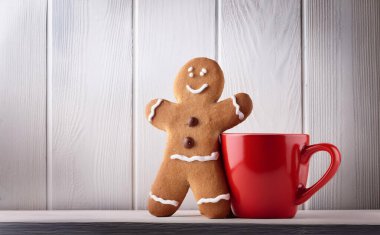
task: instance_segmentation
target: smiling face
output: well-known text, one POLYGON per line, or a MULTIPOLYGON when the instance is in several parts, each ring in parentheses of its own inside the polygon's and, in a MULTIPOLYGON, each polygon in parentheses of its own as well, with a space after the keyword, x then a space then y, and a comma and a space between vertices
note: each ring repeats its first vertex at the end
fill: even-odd
POLYGON ((178 102, 183 102, 195 100, 197 101, 211 102, 215 102, 218 100, 222 93, 224 85, 224 78, 223 73, 221 69, 217 63, 213 60, 206 58, 195 58, 186 63, 181 69, 178 74, 175 81, 174 88, 174 94, 178 102))

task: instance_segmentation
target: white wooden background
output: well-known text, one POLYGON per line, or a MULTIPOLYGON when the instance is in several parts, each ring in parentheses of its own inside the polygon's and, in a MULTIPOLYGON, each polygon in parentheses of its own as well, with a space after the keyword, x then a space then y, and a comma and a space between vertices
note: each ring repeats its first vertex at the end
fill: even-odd
MULTIPOLYGON (((257 132, 311 133, 312 143, 329 142, 336 144, 341 150, 343 160, 338 174, 329 184, 305 204, 305 209, 380 209, 380 0, 332 0, 328 1, 308 0, 134 0, 0 0, 0 209, 144 209, 151 183, 160 164, 165 142, 165 133, 154 128, 144 119, 144 106, 151 98, 160 97, 174 100, 172 89, 174 78, 180 66, 192 57, 205 56, 218 60, 225 72, 226 82, 223 98, 237 92, 247 92, 254 98, 254 114, 244 123, 230 131, 257 132)), ((311 163, 309 182, 315 182, 327 167, 328 162, 326 154, 318 154, 311 163)), ((188 209, 197 208, 191 194, 182 207, 188 209)))

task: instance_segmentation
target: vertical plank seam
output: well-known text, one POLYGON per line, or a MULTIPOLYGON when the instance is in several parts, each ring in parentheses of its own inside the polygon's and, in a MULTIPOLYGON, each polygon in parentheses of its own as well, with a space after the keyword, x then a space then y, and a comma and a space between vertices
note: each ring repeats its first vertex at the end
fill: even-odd
POLYGON ((301 125, 302 133, 305 133, 305 112, 304 108, 305 104, 304 100, 305 94, 304 95, 305 91, 304 85, 305 85, 304 81, 305 73, 304 66, 305 68, 305 60, 304 62, 305 57, 304 52, 305 52, 304 43, 304 23, 303 16, 304 18, 303 5, 303 0, 300 0, 300 33, 301 53, 301 109, 302 123, 301 125))
MULTIPOLYGON (((306 133, 305 121, 306 117, 305 106, 306 105, 305 98, 306 97, 305 92, 305 57, 305 38, 304 13, 305 15, 304 6, 304 0, 300 0, 300 33, 301 53, 301 114, 302 118, 301 123, 302 133, 306 133)), ((301 209, 303 210, 307 209, 306 203, 302 204, 301 209)))
POLYGON ((215 32, 215 40, 215 59, 217 61, 219 61, 219 29, 220 29, 219 22, 219 0, 215 0, 215 32))
POLYGON ((52 139, 51 141, 52 133, 52 114, 51 105, 52 89, 51 91, 52 85, 52 0, 46 0, 46 5, 47 3, 46 10, 46 183, 46 209, 51 211, 52 207, 52 139))
POLYGON ((131 131, 132 129, 131 144, 131 175, 132 181, 131 179, 132 189, 132 203, 131 207, 133 211, 137 209, 136 200, 136 162, 136 146, 135 148, 136 141, 135 134, 136 136, 135 114, 136 114, 135 110, 135 103, 137 99, 135 99, 136 91, 136 82, 135 82, 137 70, 136 56, 137 54, 137 35, 136 26, 137 22, 136 18, 137 12, 136 10, 137 4, 136 0, 132 0, 131 18, 132 22, 131 26, 132 28, 132 80, 132 89, 131 93, 132 111, 132 119, 131 117, 132 122, 132 126, 131 131))

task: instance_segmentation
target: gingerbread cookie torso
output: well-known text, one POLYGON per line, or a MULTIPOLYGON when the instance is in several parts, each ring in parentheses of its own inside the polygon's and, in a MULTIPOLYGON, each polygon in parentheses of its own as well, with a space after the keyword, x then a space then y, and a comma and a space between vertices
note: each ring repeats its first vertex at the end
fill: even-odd
POLYGON ((151 123, 158 128, 167 132, 167 145, 162 164, 151 189, 148 207, 150 213, 156 216, 170 216, 178 209, 190 187, 196 199, 201 214, 211 218, 225 218, 230 210, 230 195, 220 156, 218 138, 222 132, 235 126, 246 119, 252 110, 252 102, 249 96, 243 93, 236 94, 225 100, 217 102, 222 93, 224 85, 223 71, 215 61, 207 58, 196 58, 189 61, 182 67, 175 80, 174 91, 177 103, 173 103, 163 99, 154 99, 146 106, 146 116, 151 123))

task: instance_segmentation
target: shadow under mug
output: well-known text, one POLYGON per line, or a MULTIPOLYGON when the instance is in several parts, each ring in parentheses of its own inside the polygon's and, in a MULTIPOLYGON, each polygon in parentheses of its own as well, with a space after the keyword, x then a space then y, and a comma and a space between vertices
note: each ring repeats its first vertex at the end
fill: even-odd
POLYGON ((340 164, 341 158, 339 150, 333 145, 325 143, 309 145, 309 135, 305 134, 231 134, 225 133, 221 135, 223 159, 226 173, 231 193, 231 199, 232 209, 235 216, 245 218, 290 218, 294 217, 297 211, 297 206, 305 202, 331 179, 337 171, 340 164), (306 188, 306 184, 310 159, 313 154, 320 151, 324 151, 330 154, 331 160, 330 165, 326 172, 319 181, 309 188, 306 188))

